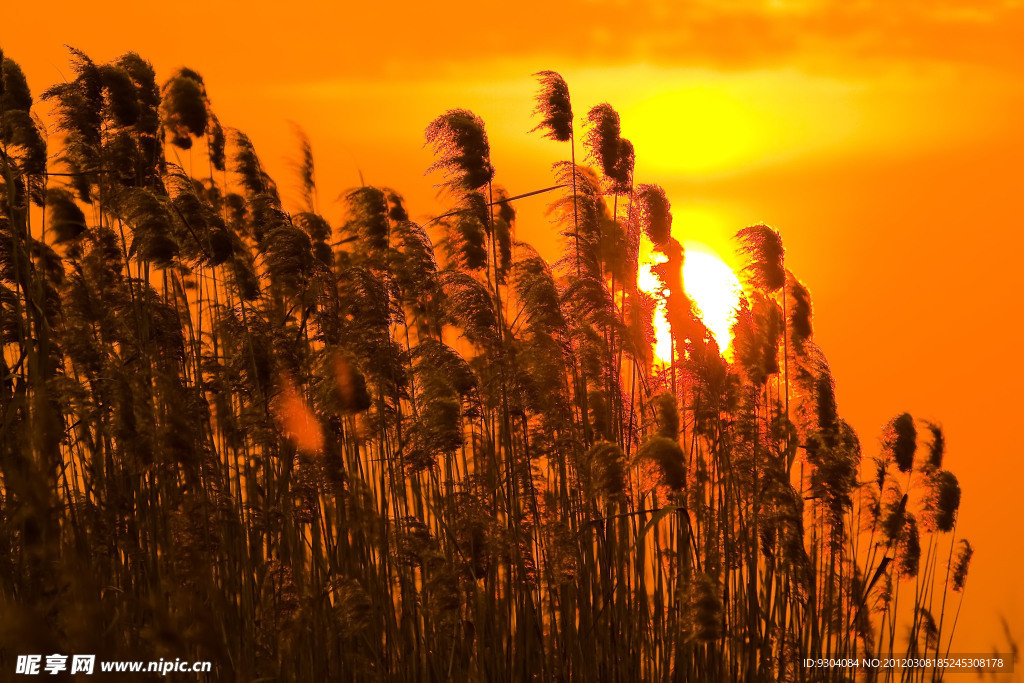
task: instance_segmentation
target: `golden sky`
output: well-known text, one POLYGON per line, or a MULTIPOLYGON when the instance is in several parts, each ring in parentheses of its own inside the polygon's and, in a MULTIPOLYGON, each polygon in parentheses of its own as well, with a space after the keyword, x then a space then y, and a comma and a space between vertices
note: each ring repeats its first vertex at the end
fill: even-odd
MULTIPOLYGON (((361 181, 392 186, 405 194, 414 217, 437 214, 422 129, 448 107, 469 107, 486 121, 498 180, 513 194, 551 185, 550 164, 568 154, 563 146, 530 133, 536 70, 553 68, 567 78, 577 115, 606 100, 621 113, 623 134, 637 147, 636 179, 665 186, 673 203, 677 237, 706 243, 735 265, 728 237, 745 225, 764 221, 782 231, 790 267, 812 290, 816 337, 833 365, 841 411, 861 435, 866 457, 878 454, 880 425, 902 410, 944 424, 948 445, 947 466, 959 477, 964 494, 959 529, 976 547, 955 648, 963 653, 1006 649, 998 617, 1007 617, 1018 641, 1024 637, 1022 484, 1024 480, 1022 318, 1017 271, 1023 250, 1024 144, 1024 2, 1016 0, 798 0, 646 0, 523 1, 502 7, 475 2, 351 3, 252 0, 233 7, 224 2, 20 3, 4 9, 0 47, 23 67, 36 94, 68 73, 66 43, 102 62, 134 49, 153 63, 161 79, 183 64, 201 72, 221 122, 247 131, 288 197, 288 159, 295 147, 289 120, 308 131, 317 157, 321 209, 331 218, 340 213, 334 197, 361 181)), ((520 202, 519 237, 554 255, 542 196, 520 202)))

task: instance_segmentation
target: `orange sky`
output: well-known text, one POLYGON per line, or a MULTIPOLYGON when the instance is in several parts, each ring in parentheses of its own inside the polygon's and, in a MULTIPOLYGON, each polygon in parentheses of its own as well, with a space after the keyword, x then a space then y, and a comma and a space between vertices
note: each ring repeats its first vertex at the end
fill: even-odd
MULTIPOLYGON (((790 268, 812 289, 816 335, 833 365, 841 411, 859 431, 867 458, 878 453, 880 425, 901 410, 943 423, 948 441, 947 466, 959 477, 964 494, 959 529, 977 548, 954 649, 964 652, 1006 651, 998 616, 1007 616, 1017 640, 1024 639, 1022 447, 1022 309, 1013 274, 1024 248, 1021 213, 1024 93, 1024 3, 1019 0, 856 0, 837 4, 816 0, 690 0, 682 10, 672 0, 575 0, 559 3, 528 0, 496 10, 479 3, 328 3, 253 0, 230 9, 219 3, 20 3, 4 8, 0 47, 23 67, 36 94, 68 72, 65 42, 103 62, 131 49, 152 61, 161 79, 184 64, 201 72, 221 121, 247 131, 288 197, 288 158, 294 145, 288 121, 296 121, 310 134, 317 156, 321 209, 331 218, 339 216, 333 199, 360 179, 404 192, 415 217, 437 213, 422 130, 433 117, 451 107, 469 107, 486 120, 499 182, 514 194, 550 185, 550 164, 566 153, 562 146, 529 134, 535 70, 557 69, 569 83, 577 115, 606 100, 621 112, 623 135, 635 143, 637 181, 662 183, 674 204, 677 237, 706 242, 735 264, 728 237, 743 226, 763 221, 782 231, 790 268)), ((520 202, 519 235, 553 256, 542 196, 520 202)))

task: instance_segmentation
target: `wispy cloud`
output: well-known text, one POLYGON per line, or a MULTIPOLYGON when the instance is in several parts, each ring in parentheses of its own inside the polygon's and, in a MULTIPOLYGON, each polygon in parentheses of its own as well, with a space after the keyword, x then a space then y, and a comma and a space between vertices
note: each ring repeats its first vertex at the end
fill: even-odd
MULTIPOLYGON (((156 53, 187 47, 195 62, 207 65, 234 59, 241 82, 290 82, 344 74, 364 79, 400 77, 459 70, 481 72, 505 61, 542 61, 553 66, 586 64, 592 66, 640 63, 739 70, 790 65, 809 72, 829 73, 873 71, 896 63, 939 62, 1014 70, 1021 59, 1019 47, 1024 36, 1024 3, 1014 0, 851 0, 844 2, 817 0, 573 0, 555 3, 544 0, 527 0, 492 11, 468 0, 446 2, 294 3, 287 13, 260 11, 261 2, 253 2, 243 13, 228 4, 189 1, 176 4, 176 16, 198 18, 178 33, 163 31, 148 37, 156 53)), ((138 49, 133 33, 125 31, 124 46, 107 40, 92 46, 89 37, 111 29, 109 13, 102 16, 83 6, 54 11, 40 30, 31 35, 32 45, 71 43, 91 51, 138 49)), ((164 25, 168 15, 159 5, 133 3, 123 19, 135 26, 164 25)), ((7 29, 33 20, 22 5, 15 8, 7 29)), ((0 26, 0 39, 14 51, 23 38, 0 26)))

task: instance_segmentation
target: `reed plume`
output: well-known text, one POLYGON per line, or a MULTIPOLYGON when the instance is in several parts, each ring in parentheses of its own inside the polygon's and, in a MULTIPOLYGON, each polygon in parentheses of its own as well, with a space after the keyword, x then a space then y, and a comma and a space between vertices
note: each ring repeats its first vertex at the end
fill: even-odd
POLYGON ((443 179, 442 184, 452 191, 468 192, 481 188, 492 180, 494 173, 490 160, 490 148, 482 120, 470 111, 462 109, 453 109, 440 116, 430 123, 426 129, 425 136, 438 159, 427 171, 440 171, 443 179))
POLYGON ((950 642, 945 597, 963 591, 973 547, 955 533, 962 493, 957 478, 942 468, 946 437, 930 422, 927 459, 915 466, 917 427, 908 413, 889 421, 878 453, 869 453, 840 411, 829 361, 814 341, 809 289, 786 269, 780 234, 761 224, 738 232, 749 287, 734 324, 731 358, 725 359, 683 288, 684 238, 663 187, 635 180, 636 154, 609 103, 588 111, 585 145, 597 170, 576 163, 569 87, 556 72, 539 71, 535 132, 573 146, 571 160, 555 163, 550 219, 563 238, 561 256, 550 265, 523 237, 518 193, 497 186, 484 121, 465 109, 449 109, 424 131, 447 209, 424 223, 396 189, 364 185, 339 193, 344 214, 339 224, 320 214, 312 143, 299 132, 296 197, 284 197, 247 136, 220 123, 201 75, 181 68, 159 86, 153 66, 132 52, 103 65, 72 49, 70 80, 46 90, 58 135, 49 157, 27 82, 15 62, 0 54, 0 521, 0 632, 24 652, 93 652, 106 659, 210 659, 218 680, 803 680, 799 660, 940 650, 950 642), (660 294, 639 290, 641 236, 646 235, 664 262, 652 266, 660 294), (664 298, 672 339, 670 358, 654 360, 654 308, 664 298), (941 534, 949 534, 947 578, 937 577, 941 534))
POLYGON ((906 473, 910 472, 913 466, 914 457, 917 447, 917 433, 913 418, 907 413, 903 413, 889 420, 883 433, 883 454, 895 462, 899 471, 906 473))
POLYGON ((541 122, 530 131, 543 131, 544 136, 560 142, 569 142, 573 136, 573 116, 568 86, 563 78, 557 73, 553 71, 541 71, 533 74, 538 80, 540 88, 536 98, 536 106, 533 113, 542 117, 541 122))

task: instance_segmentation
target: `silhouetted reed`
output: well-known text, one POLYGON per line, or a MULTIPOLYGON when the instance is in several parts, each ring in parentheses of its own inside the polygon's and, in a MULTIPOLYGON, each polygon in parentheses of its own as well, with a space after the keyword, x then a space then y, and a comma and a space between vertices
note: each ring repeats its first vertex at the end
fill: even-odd
POLYGON ((567 84, 556 72, 538 72, 537 128, 548 138, 572 144, 570 161, 556 163, 552 217, 564 237, 562 257, 552 266, 519 238, 514 199, 498 186, 484 122, 466 109, 448 110, 425 128, 447 211, 426 226, 413 221, 400 193, 366 185, 340 193, 346 217, 336 226, 320 215, 312 144, 299 132, 298 206, 291 212, 248 136, 222 127, 200 74, 181 68, 159 87, 151 66, 134 52, 102 65, 73 49, 71 79, 47 90, 58 138, 52 171, 28 86, 15 61, 1 56, 0 356, 0 667, 12 666, 10 652, 90 652, 107 659, 212 659, 217 680, 822 680, 801 659, 949 650, 955 618, 945 620, 947 592, 963 593, 973 548, 955 533, 961 494, 955 475, 941 468, 946 439, 932 422, 926 462, 914 462, 919 431, 908 413, 886 425, 881 454, 865 469, 860 440, 841 415, 828 362, 814 341, 810 291, 786 270, 780 233, 762 224, 738 231, 747 282, 727 362, 684 291, 682 234, 663 189, 633 180, 634 152, 611 105, 599 103, 587 114, 585 145, 599 172, 575 164, 574 122, 567 84), (672 357, 654 361, 652 315, 659 298, 668 307, 672 357), (661 292, 646 294, 637 285, 641 237, 652 243, 661 292))

